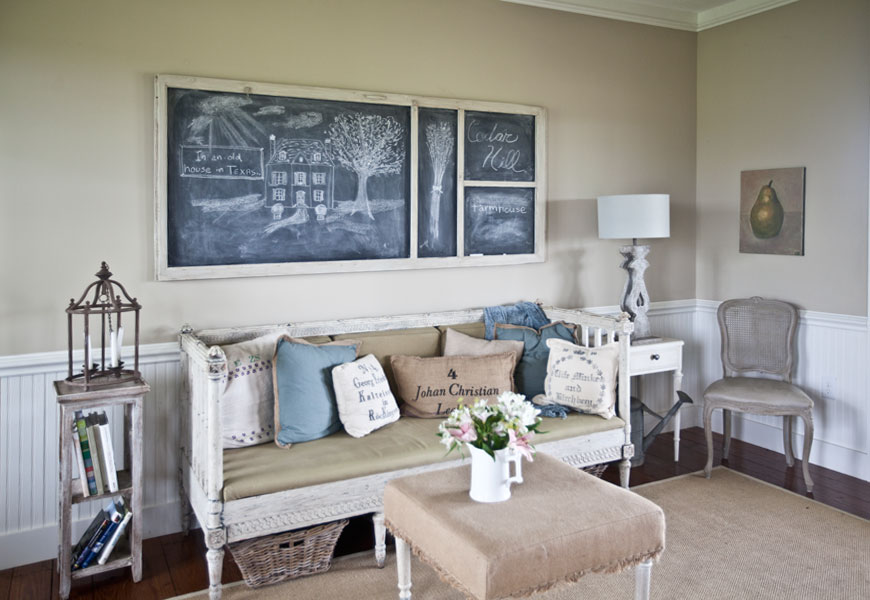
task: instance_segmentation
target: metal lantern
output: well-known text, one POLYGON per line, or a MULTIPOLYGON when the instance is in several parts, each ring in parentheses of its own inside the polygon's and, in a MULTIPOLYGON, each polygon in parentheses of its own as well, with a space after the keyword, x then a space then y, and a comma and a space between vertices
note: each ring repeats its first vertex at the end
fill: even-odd
POLYGON ((141 306, 136 299, 131 297, 120 283, 114 280, 106 262, 102 262, 97 276, 98 280, 90 284, 78 300, 72 299, 66 311, 68 315, 68 375, 66 381, 74 385, 81 385, 86 388, 120 383, 137 380, 141 377, 139 370, 139 313, 141 306), (124 336, 124 325, 121 315, 125 313, 133 313, 134 324, 133 369, 124 368, 126 363, 120 358, 124 336), (75 315, 82 315, 84 359, 80 372, 73 373, 73 336, 75 315))

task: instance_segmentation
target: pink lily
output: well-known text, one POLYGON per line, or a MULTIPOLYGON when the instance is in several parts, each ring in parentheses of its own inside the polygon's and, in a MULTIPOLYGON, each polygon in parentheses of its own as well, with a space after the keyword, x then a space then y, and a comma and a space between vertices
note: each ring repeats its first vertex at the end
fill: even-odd
POLYGON ((460 441, 465 442, 472 442, 477 440, 477 435, 472 423, 464 423, 459 425, 459 429, 448 429, 449 434, 460 441))
POLYGON ((517 436, 515 431, 512 428, 509 432, 509 447, 512 447, 530 462, 533 462, 533 453, 529 442, 534 435, 533 430, 521 436, 517 436))

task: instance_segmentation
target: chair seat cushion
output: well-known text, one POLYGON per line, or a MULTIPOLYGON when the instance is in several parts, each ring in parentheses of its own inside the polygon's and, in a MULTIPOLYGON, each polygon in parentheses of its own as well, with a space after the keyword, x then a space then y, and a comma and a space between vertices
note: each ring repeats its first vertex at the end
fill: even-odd
POLYGON ((724 404, 749 412, 766 412, 778 409, 797 411, 813 407, 813 401, 805 392, 795 385, 780 381, 760 378, 738 377, 729 377, 713 382, 704 392, 705 401, 724 404))

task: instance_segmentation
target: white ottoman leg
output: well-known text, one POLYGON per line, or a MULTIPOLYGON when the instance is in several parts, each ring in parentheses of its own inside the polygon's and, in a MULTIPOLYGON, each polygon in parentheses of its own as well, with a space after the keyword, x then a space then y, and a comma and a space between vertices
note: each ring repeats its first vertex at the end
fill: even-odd
POLYGON ((648 560, 635 567, 635 600, 649 600, 650 583, 652 563, 652 560, 648 560))
POLYGON ((411 575, 410 546, 402 539, 395 536, 397 561, 398 578, 399 600, 411 600, 411 575))
POLYGON ((382 512, 380 513, 374 513, 373 518, 375 545, 375 556, 378 568, 383 568, 385 563, 386 554, 385 535, 386 537, 385 518, 382 512))

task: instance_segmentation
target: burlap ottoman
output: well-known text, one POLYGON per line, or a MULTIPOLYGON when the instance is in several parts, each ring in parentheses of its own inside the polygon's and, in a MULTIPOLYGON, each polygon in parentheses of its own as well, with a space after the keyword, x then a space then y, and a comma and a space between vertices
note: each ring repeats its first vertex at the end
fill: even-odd
POLYGON ((383 493, 386 525, 396 537, 399 572, 399 599, 410 599, 410 550, 439 573, 440 577, 470 597, 480 600, 527 596, 593 572, 613 573, 636 565, 636 598, 648 599, 651 563, 665 548, 665 524, 663 511, 655 504, 631 492, 596 478, 539 452, 534 461, 523 466, 524 484, 512 486, 512 497, 505 502, 490 504, 477 503, 469 498, 470 466, 440 470, 391 480, 383 493))

